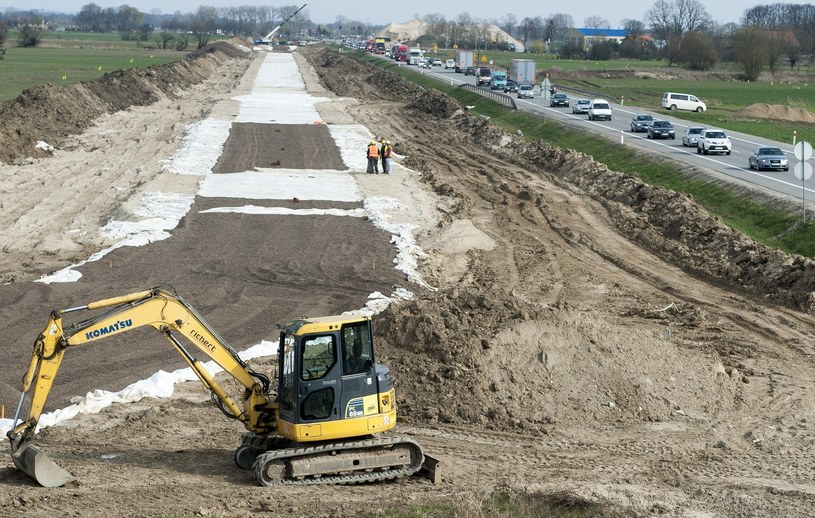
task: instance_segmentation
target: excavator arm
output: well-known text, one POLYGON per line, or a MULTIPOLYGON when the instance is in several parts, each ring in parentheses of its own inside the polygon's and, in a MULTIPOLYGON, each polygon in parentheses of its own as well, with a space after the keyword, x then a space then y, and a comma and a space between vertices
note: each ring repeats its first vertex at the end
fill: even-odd
POLYGON ((211 393, 214 401, 227 416, 241 421, 249 432, 264 435, 275 431, 278 407, 266 376, 252 371, 237 354, 199 314, 179 296, 161 288, 153 289, 90 303, 86 305, 52 312, 44 329, 35 342, 32 357, 23 379, 21 395, 15 415, 13 428, 7 434, 11 444, 13 462, 20 469, 46 487, 59 487, 73 478, 67 473, 30 442, 67 349, 82 346, 138 328, 148 326, 155 328, 168 339, 211 393), (244 387, 243 399, 241 406, 218 384, 202 363, 185 348, 179 337, 184 337, 188 342, 215 362, 244 387), (96 310, 106 310, 87 319, 64 327, 63 314, 96 310), (26 398, 31 395, 27 418, 19 422, 26 398))
POLYGON ((274 36, 281 27, 303 9, 308 5, 304 3, 302 6, 280 22, 280 23, 261 40, 264 43, 271 43, 274 36))

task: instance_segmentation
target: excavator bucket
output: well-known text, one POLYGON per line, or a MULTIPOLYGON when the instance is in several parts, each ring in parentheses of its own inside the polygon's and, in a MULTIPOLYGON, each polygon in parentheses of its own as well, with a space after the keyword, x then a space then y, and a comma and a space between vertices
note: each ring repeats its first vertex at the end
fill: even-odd
POLYGON ((15 466, 22 471, 35 480, 42 486, 47 487, 59 487, 73 480, 73 476, 54 462, 39 448, 29 443, 27 443, 12 453, 12 459, 15 466))

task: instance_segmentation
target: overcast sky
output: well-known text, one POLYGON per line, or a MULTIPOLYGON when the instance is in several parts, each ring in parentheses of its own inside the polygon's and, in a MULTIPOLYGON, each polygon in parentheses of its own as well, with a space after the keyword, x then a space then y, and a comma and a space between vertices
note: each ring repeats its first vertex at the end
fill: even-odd
MULTIPOLYGON (((491 0, 412 0, 405 2, 368 2, 357 0, 296 0, 289 2, 260 2, 249 0, 217 0, 200 2, 184 0, 98 0, 94 2, 87 0, 0 0, 0 11, 8 8, 49 10, 74 13, 79 11, 83 5, 94 3, 104 8, 129 5, 147 13, 157 11, 168 14, 179 10, 183 13, 195 11, 200 4, 221 7, 244 5, 268 5, 275 6, 308 4, 307 9, 311 20, 317 23, 332 23, 341 15, 348 19, 377 24, 386 24, 392 22, 403 22, 432 13, 439 13, 448 19, 454 19, 460 14, 465 12, 474 18, 500 20, 511 11, 518 18, 540 16, 545 18, 554 13, 571 14, 576 26, 580 27, 588 16, 599 16, 608 20, 613 28, 621 28, 621 20, 626 19, 644 20, 644 13, 653 6, 655 0, 628 0, 613 2, 606 0, 582 0, 575 2, 540 2, 528 1, 504 3, 491 0)), ((744 0, 701 2, 717 23, 739 22, 745 10, 757 5, 765 5, 779 3, 807 3, 798 1, 791 2, 744 0)))

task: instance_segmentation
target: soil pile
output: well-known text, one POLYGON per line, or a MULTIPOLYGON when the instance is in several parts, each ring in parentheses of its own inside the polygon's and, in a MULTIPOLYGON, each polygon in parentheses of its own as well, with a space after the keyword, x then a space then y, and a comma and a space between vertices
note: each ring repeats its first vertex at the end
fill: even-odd
POLYGON ((799 122, 815 123, 815 115, 804 108, 795 108, 785 105, 772 105, 764 103, 754 103, 737 112, 736 115, 746 117, 752 117, 799 122))

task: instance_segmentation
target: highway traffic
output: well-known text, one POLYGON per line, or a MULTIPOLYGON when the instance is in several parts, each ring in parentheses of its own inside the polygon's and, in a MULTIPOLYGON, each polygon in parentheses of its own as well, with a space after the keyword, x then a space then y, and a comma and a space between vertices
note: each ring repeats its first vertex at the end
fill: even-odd
MULTIPOLYGON (((568 89, 561 88, 557 92, 566 93, 570 99, 570 107, 550 107, 547 96, 541 96, 540 85, 536 85, 534 98, 520 100, 514 92, 506 94, 513 97, 518 108, 542 114, 565 123, 577 125, 585 129, 618 141, 622 144, 634 146, 672 158, 692 168, 702 170, 712 178, 739 185, 758 187, 785 199, 801 202, 803 196, 810 210, 810 199, 815 200, 815 186, 811 186, 811 181, 805 184, 794 175, 793 169, 798 160, 793 156, 793 141, 784 143, 774 142, 750 135, 727 131, 732 143, 732 154, 702 155, 697 153, 695 147, 685 147, 682 143, 682 135, 687 126, 705 126, 690 121, 673 117, 669 111, 659 108, 655 110, 619 104, 611 98, 607 98, 613 109, 613 116, 611 121, 590 121, 586 115, 572 113, 571 103, 588 96, 570 93, 568 89), (748 157, 757 146, 776 146, 782 149, 789 159, 789 171, 757 171, 749 168, 748 157), (671 121, 676 131, 676 138, 672 140, 654 140, 646 138, 646 133, 634 133, 630 131, 631 119, 638 114, 651 114, 656 119, 671 121)), ((452 85, 467 83, 475 85, 474 77, 433 66, 427 69, 417 68, 420 73, 433 76, 452 85)))

